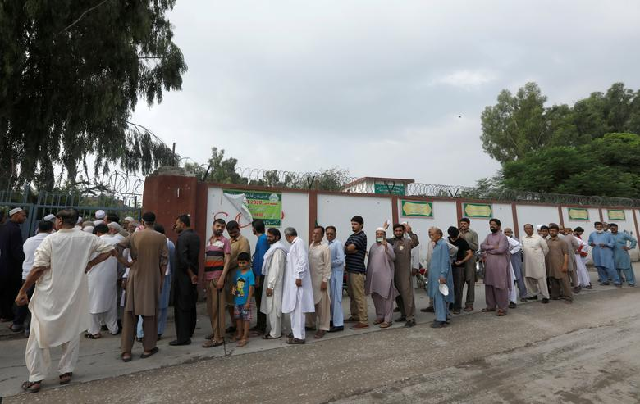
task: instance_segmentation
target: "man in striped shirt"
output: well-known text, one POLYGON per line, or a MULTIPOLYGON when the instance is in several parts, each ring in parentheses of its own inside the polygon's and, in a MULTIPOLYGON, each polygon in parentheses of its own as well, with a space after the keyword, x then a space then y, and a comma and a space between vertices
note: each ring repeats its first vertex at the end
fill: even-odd
POLYGON ((350 298, 350 309, 351 315, 347 322, 358 322, 352 328, 359 329, 368 328, 368 313, 366 296, 365 295, 364 284, 366 269, 364 262, 367 246, 367 237, 363 230, 363 220, 362 216, 354 216, 351 220, 351 224, 353 233, 345 243, 345 268, 348 274, 348 291, 350 298))
POLYGON ((231 247, 229 240, 223 236, 226 224, 223 219, 215 219, 213 226, 213 234, 208 241, 205 251, 205 271, 204 275, 207 293, 207 306, 212 328, 212 334, 207 337, 203 347, 214 347, 222 345, 225 327, 225 292, 218 287, 218 279, 224 279, 228 271, 228 265, 230 261, 231 247))

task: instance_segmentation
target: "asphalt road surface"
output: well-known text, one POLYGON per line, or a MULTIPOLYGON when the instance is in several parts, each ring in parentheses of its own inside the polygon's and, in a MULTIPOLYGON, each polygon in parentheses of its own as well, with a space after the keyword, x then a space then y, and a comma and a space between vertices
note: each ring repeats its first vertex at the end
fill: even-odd
MULTIPOLYGON (((115 402, 119 403, 206 402, 282 403, 286 402, 305 403, 337 402, 344 403, 588 403, 639 403, 640 396, 640 288, 595 287, 592 291, 581 292, 571 305, 558 300, 546 305, 537 302, 520 305, 504 317, 478 312, 469 315, 455 316, 450 327, 438 330, 429 327, 433 314, 424 314, 418 325, 410 329, 400 327, 361 334, 350 332, 341 336, 299 346, 286 346, 279 344, 276 348, 207 357, 193 356, 190 362, 87 382, 74 381, 67 387, 43 389, 39 394, 19 394, 5 399, 4 403, 94 403, 115 402)), ((95 361, 90 365, 98 369, 102 366, 127 366, 111 359, 116 365, 95 361)))

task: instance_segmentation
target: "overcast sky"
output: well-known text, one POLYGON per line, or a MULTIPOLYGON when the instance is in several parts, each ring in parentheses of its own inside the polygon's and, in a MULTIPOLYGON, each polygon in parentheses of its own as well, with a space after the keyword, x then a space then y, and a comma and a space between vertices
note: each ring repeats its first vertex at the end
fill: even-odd
POLYGON ((306 171, 336 167, 349 170, 352 176, 382 176, 414 179, 418 182, 473 185, 477 179, 493 175, 500 165, 482 152, 480 115, 485 106, 493 105, 500 89, 507 88, 514 91, 528 81, 536 81, 552 103, 570 103, 595 91, 605 91, 613 82, 622 81, 631 88, 639 88, 640 1, 620 1, 477 1, 377 1, 373 0, 259 1, 179 0, 169 16, 174 26, 175 41, 182 50, 189 68, 181 92, 165 93, 163 103, 149 108, 141 101, 133 120, 150 128, 169 145, 176 141, 178 153, 205 164, 212 146, 225 149, 228 156, 237 157, 241 167, 306 171))

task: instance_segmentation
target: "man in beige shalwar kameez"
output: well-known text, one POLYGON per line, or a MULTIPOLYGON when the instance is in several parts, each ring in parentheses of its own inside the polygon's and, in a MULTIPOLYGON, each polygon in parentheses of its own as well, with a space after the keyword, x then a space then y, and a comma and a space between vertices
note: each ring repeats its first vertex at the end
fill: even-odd
POLYGON ((306 326, 309 328, 316 326, 317 330, 314 338, 322 338, 330 328, 331 314, 331 304, 328 286, 331 276, 331 253, 328 245, 322 242, 324 235, 324 228, 321 226, 316 226, 312 233, 312 242, 309 248, 309 266, 313 289, 313 297, 315 308, 315 312, 306 314, 306 326))

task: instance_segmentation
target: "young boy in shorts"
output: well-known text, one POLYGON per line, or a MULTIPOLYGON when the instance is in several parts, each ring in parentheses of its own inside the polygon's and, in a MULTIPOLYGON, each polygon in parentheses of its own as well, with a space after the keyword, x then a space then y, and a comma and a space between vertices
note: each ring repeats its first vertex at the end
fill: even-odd
POLYGON ((249 330, 252 317, 252 307, 251 302, 254 292, 255 278, 249 263, 251 259, 249 253, 241 252, 238 256, 237 260, 238 268, 235 275, 232 290, 235 305, 234 312, 234 317, 236 321, 236 331, 234 340, 238 341, 237 346, 242 347, 246 345, 249 334, 249 330))

